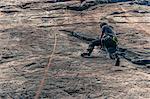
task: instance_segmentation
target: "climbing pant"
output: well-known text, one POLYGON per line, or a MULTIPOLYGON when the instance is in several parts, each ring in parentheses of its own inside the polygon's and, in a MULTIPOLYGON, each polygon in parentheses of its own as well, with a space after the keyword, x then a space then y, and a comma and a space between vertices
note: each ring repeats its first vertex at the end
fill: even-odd
POLYGON ((107 48, 108 49, 109 48, 113 49, 111 48, 116 48, 117 44, 117 40, 116 39, 118 38, 111 36, 104 36, 101 41, 103 46, 107 48))
POLYGON ((95 46, 101 46, 102 48, 106 48, 104 49, 108 52, 109 56, 110 56, 117 51, 117 44, 116 39, 115 41, 113 36, 107 36, 109 35, 105 36, 101 39, 97 39, 92 41, 89 45, 88 49, 87 49, 89 56, 91 54, 95 46))
POLYGON ((89 56, 92 52, 95 46, 101 46, 101 40, 99 39, 95 39, 97 40, 93 40, 89 45, 89 46, 87 50, 89 54, 89 56))
POLYGON ((113 59, 117 58, 116 54, 117 48, 117 44, 116 40, 113 39, 117 37, 110 36, 106 36, 103 38, 102 39, 101 43, 102 41, 102 45, 106 50, 110 58, 113 59))

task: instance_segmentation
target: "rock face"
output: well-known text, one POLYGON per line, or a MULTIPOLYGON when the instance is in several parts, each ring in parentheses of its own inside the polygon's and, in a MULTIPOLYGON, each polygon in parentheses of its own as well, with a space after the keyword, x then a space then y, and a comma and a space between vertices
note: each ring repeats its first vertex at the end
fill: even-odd
POLYGON ((95 0, 96 2, 103 3, 101 2, 109 3, 122 2, 133 1, 131 0, 95 0))
POLYGON ((142 5, 146 5, 150 6, 150 1, 148 0, 136 0, 135 2, 138 4, 142 5))
POLYGON ((83 34, 84 36, 89 37, 88 41, 92 40, 89 38, 96 38, 100 33, 99 23, 105 21, 109 22, 109 24, 113 26, 119 40, 119 47, 125 48, 122 50, 127 52, 126 56, 136 61, 133 61, 137 63, 141 62, 136 59, 145 59, 144 63, 148 63, 150 59, 150 34, 149 24, 150 20, 148 16, 150 16, 150 11, 149 6, 144 5, 134 2, 123 2, 107 4, 108 3, 99 4, 95 4, 95 2, 87 3, 85 5, 85 9, 76 11, 74 8, 80 8, 80 2, 72 0, 68 2, 52 2, 49 0, 1 0, 0 3, 0 71, 0 99, 33 99, 39 93, 39 98, 50 99, 101 99, 112 98, 119 99, 123 97, 125 99, 137 99, 150 98, 150 75, 149 64, 136 65, 122 58, 121 59, 121 66, 114 66, 114 60, 108 59, 106 53, 96 48, 92 54, 92 58, 83 58, 79 55, 86 50, 89 42, 81 40, 68 34, 67 30, 83 34), (43 83, 43 86, 40 91, 38 89, 43 83), (45 80, 41 83, 42 78, 45 80), (50 56, 53 52, 54 56, 50 56), (54 46, 57 48, 54 50, 54 46))

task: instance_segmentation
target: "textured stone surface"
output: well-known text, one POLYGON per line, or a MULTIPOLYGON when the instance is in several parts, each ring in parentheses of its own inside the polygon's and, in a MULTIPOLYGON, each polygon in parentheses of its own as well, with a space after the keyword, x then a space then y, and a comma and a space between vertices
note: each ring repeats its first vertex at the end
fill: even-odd
POLYGON ((43 77, 44 73, 44 69, 48 63, 48 60, 52 52, 54 44, 54 35, 57 34, 57 44, 55 54, 52 61, 51 66, 48 71, 48 75, 43 88, 39 97, 46 99, 117 99, 137 99, 150 98, 150 70, 144 66, 135 65, 121 58, 121 66, 118 67, 114 66, 114 61, 107 58, 106 53, 101 51, 97 47, 94 51, 93 58, 81 58, 80 53, 87 49, 88 44, 74 37, 68 36, 66 32, 60 30, 64 29, 83 33, 92 37, 96 37, 100 34, 99 22, 108 21, 114 28, 117 33, 119 41, 119 46, 126 48, 130 51, 136 52, 127 56, 134 57, 140 55, 146 59, 150 59, 150 36, 149 21, 150 11, 149 6, 145 6, 130 2, 123 2, 107 4, 94 5, 82 11, 75 11, 66 8, 69 7, 79 7, 80 3, 77 1, 61 2, 53 3, 48 0, 1 0, 0 3, 0 70, 0 98, 5 99, 33 99, 36 93, 40 83, 40 81, 43 77))

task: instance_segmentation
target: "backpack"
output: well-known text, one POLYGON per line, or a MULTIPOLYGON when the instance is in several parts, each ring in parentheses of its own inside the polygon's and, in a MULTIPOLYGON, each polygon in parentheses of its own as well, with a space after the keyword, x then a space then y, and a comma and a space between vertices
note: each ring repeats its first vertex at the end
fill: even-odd
POLYGON ((109 48, 116 48, 117 46, 118 41, 116 36, 112 36, 108 35, 106 36, 105 36, 102 38, 102 42, 105 48, 106 46, 107 50, 109 48))

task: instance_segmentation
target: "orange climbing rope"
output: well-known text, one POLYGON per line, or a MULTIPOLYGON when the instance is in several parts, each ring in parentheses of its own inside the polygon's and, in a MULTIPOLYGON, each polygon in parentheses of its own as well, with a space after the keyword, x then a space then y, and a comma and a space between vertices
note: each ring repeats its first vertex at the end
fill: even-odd
POLYGON ((56 49, 57 41, 57 36, 55 32, 55 39, 54 37, 55 40, 52 53, 49 58, 49 61, 47 66, 45 67, 44 72, 43 78, 41 79, 40 84, 37 91, 35 96, 34 99, 38 99, 42 90, 45 83, 45 81, 48 75, 47 76, 49 68, 51 65, 51 63, 53 59, 54 54, 56 49))
MULTIPOLYGON (((56 49, 57 41, 57 36, 55 32, 55 39, 54 37, 55 40, 52 53, 51 54, 49 58, 49 61, 47 66, 45 67, 44 72, 43 78, 41 79, 40 84, 37 91, 36 92, 34 99, 39 99, 40 95, 45 83, 45 81, 48 75, 48 71, 51 66, 51 63, 53 59, 54 54, 56 49)), ((85 1, 83 0, 70 0, 73 1, 80 1, 82 4, 82 1, 85 1)), ((82 18, 82 15, 81 16, 82 18)))

